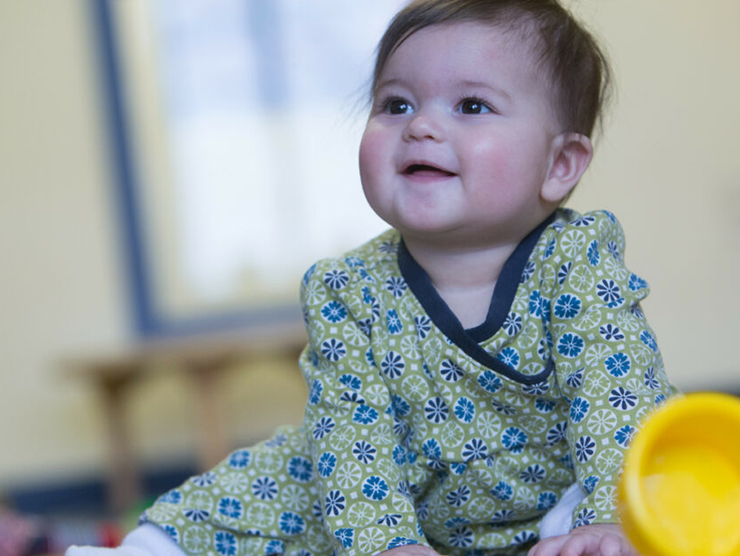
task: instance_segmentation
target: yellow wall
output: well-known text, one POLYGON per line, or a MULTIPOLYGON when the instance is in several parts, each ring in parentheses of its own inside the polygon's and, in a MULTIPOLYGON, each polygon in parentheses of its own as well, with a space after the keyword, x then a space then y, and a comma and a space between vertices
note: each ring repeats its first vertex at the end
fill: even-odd
MULTIPOLYGON (((124 274, 96 70, 95 48, 83 0, 3 0, 0 4, 0 312, 0 489, 42 477, 57 477, 102 469, 106 457, 99 402, 87 386, 62 376, 58 363, 69 356, 118 348, 131 340, 124 274)), ((670 374, 682 388, 740 388, 740 367, 734 354, 740 299, 736 283, 740 277, 740 125, 740 32, 740 4, 735 0, 582 0, 571 3, 605 39, 615 66, 619 95, 597 149, 596 161, 572 201, 578 209, 609 208, 621 218, 628 236, 627 263, 650 282, 654 291, 644 307, 658 335, 670 374)), ((192 399, 188 385, 167 375, 157 377, 137 391, 131 421, 141 459, 150 462, 187 454, 194 441, 192 399)), ((248 438, 267 433, 277 421, 298 421, 305 391, 290 367, 250 373, 233 373, 224 389, 229 412, 234 419, 233 438, 248 438), (287 409, 253 423, 269 396, 280 396, 287 409)))

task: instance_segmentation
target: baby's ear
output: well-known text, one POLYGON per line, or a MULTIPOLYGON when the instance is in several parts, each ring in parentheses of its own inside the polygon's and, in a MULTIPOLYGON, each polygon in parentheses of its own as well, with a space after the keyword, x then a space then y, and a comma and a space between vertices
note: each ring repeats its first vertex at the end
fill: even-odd
POLYGON ((593 153, 593 149, 590 139, 584 135, 570 132, 558 135, 553 141, 552 145, 550 166, 547 177, 542 187, 541 196, 543 200, 558 204, 565 199, 578 182, 590 163, 593 153))

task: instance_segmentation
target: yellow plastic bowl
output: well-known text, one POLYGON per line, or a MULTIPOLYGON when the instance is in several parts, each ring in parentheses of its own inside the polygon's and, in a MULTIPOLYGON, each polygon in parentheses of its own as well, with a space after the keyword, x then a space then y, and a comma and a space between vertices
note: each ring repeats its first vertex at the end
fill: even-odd
POLYGON ((633 441, 625 462, 620 491, 620 503, 623 526, 631 541, 643 556, 740 556, 740 399, 724 394, 702 393, 689 395, 669 401, 649 418, 633 441))

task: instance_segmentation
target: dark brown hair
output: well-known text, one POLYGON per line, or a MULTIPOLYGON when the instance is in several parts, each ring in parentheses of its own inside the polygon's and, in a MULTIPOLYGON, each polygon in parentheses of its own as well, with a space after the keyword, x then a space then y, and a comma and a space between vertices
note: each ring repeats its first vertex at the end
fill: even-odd
POLYGON ((587 31, 555 0, 414 0, 394 17, 379 43, 371 90, 374 96, 382 72, 390 56, 411 34, 431 25, 473 21, 478 21, 521 33, 522 37, 530 41, 539 63, 554 87, 553 105, 565 130, 591 136, 597 123, 601 120, 604 105, 610 89, 610 70, 605 55, 591 34, 587 31))

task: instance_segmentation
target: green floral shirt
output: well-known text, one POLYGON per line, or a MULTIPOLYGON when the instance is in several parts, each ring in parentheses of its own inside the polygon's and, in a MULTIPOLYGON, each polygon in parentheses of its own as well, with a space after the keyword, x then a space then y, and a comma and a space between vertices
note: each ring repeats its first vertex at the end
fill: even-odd
POLYGON ((625 452, 643 417, 674 392, 666 378, 655 338, 638 305, 648 294, 647 282, 623 266, 624 236, 614 216, 604 210, 583 215, 561 209, 522 241, 500 274, 485 323, 466 331, 436 292, 424 270, 411 257, 397 231, 389 231, 343 257, 320 261, 305 274, 301 295, 309 342, 299 362, 310 391, 302 428, 285 428, 267 442, 231 454, 221 465, 164 495, 143 517, 165 528, 188 554, 328 554, 369 555, 409 543, 428 543, 444 554, 519 554, 537 541, 538 522, 576 480, 588 495, 574 511, 574 526, 616 521, 616 486, 625 452))

